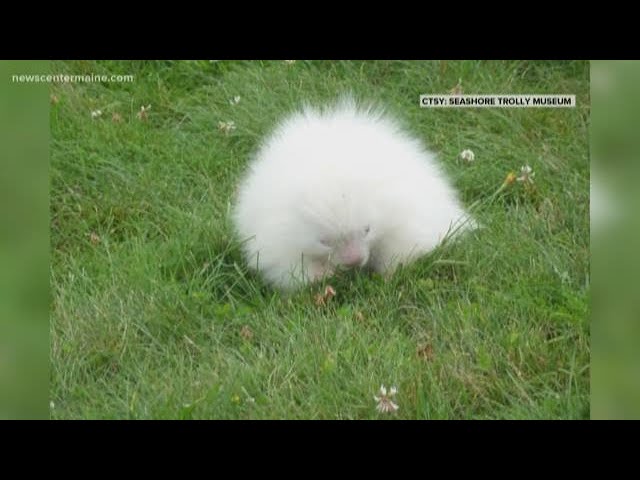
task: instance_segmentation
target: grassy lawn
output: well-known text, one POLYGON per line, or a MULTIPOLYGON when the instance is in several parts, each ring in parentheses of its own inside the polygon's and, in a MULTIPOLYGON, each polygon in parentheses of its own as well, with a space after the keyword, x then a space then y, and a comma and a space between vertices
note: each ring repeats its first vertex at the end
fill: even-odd
POLYGON ((410 419, 589 418, 590 339, 589 334, 589 62, 430 61, 426 62, 74 62, 53 63, 55 73, 135 74, 134 83, 72 83, 52 86, 51 115, 51 418, 410 419), (346 90, 361 98, 382 102, 434 150, 485 227, 456 244, 446 245, 388 280, 356 274, 330 280, 338 295, 322 306, 315 299, 325 285, 315 285, 288 297, 273 291, 244 267, 228 216, 235 186, 257 144, 280 117, 304 101, 327 102, 346 90), (464 93, 576 93, 577 109, 420 109, 417 102, 421 93, 448 93, 460 80, 464 93), (381 384, 398 386, 396 414, 378 413, 374 399, 381 384), (527 164, 536 172, 533 185, 514 182, 497 193, 508 174, 527 164), (474 150, 475 162, 463 162, 458 156, 463 149, 474 150), (225 132, 218 123, 231 121, 236 127, 225 132), (141 105, 152 107, 140 116, 141 105))

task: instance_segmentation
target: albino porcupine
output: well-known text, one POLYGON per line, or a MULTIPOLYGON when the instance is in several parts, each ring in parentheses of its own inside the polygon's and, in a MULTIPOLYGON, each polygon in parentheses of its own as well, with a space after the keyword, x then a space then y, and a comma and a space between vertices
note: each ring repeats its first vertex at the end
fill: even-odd
POLYGON ((403 130, 397 121, 379 110, 358 107, 353 100, 345 100, 323 111, 309 107, 286 118, 263 143, 256 153, 240 186, 234 212, 235 227, 242 241, 248 265, 260 271, 268 281, 285 290, 332 275, 336 268, 368 266, 383 274, 391 274, 400 263, 408 263, 436 247, 451 230, 459 232, 475 227, 475 222, 463 207, 454 188, 429 151, 415 138, 403 130))

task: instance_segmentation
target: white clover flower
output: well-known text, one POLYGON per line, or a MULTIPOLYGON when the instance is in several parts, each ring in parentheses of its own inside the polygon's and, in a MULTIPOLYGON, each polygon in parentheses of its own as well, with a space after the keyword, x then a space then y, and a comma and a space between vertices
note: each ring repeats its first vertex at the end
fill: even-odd
POLYGON ((475 159, 475 155, 473 151, 469 149, 466 149, 461 152, 460 157, 463 160, 469 162, 473 162, 475 159))
POLYGON ((241 98, 242 97, 238 95, 236 96, 235 96, 229 100, 229 104, 232 105, 236 105, 240 102, 241 98))
POLYGON ((137 117, 141 120, 146 120, 148 117, 148 110, 152 109, 151 108, 151 104, 150 104, 146 106, 142 105, 139 112, 137 113, 137 117))
POLYGON ((284 63, 288 65, 292 65, 296 63, 296 60, 284 60, 284 63))
POLYGON ((374 399, 377 403, 376 409, 381 413, 387 413, 396 412, 400 407, 390 399, 396 396, 398 389, 393 385, 388 392, 385 386, 381 385, 379 392, 379 396, 374 394, 374 399))
POLYGON ((227 134, 236 128, 235 123, 236 122, 230 121, 225 122, 221 120, 218 124, 218 129, 226 134, 227 134))
POLYGON ((521 167, 520 174, 516 179, 519 182, 527 183, 532 184, 533 182, 533 178, 535 175, 535 173, 529 165, 525 165, 521 167))
POLYGON ((94 119, 98 118, 102 115, 102 111, 98 109, 91 112, 91 116, 93 120, 94 119))

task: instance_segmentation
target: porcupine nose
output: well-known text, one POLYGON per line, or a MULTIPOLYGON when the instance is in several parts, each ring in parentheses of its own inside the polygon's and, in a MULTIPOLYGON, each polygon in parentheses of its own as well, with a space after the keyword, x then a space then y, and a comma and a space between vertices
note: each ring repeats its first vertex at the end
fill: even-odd
POLYGON ((362 266, 366 261, 366 255, 361 248, 357 245, 353 244, 348 244, 345 248, 342 253, 342 259, 341 263, 345 266, 350 268, 355 267, 362 266))

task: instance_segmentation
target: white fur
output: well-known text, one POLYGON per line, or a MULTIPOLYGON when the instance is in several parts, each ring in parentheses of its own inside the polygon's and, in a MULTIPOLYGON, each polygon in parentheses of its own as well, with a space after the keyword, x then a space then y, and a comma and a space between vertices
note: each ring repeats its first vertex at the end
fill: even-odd
POLYGON ((391 274, 400 263, 408 263, 435 248, 452 229, 465 230, 476 225, 462 206, 454 189, 436 162, 435 157, 384 113, 370 109, 360 109, 351 101, 344 101, 324 112, 307 107, 285 120, 261 146, 240 186, 234 216, 236 229, 244 244, 244 249, 249 266, 259 270, 268 281, 285 290, 331 275, 337 267, 366 265, 383 274, 391 274))

